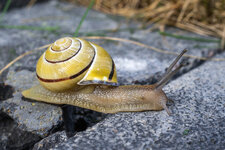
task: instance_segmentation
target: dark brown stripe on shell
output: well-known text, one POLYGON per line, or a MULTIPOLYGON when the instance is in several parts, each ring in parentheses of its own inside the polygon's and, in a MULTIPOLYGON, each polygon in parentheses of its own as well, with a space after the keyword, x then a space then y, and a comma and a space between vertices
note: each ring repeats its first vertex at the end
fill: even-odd
POLYGON ((109 75, 109 80, 112 80, 114 74, 114 70, 115 66, 113 59, 112 60, 112 67, 111 71, 109 75))
POLYGON ((50 63, 59 63, 67 61, 77 55, 81 49, 82 45, 82 44, 79 40, 80 46, 78 50, 75 54, 68 58, 64 60, 56 61, 52 61, 48 60, 45 58, 46 61, 50 63))
POLYGON ((89 69, 89 68, 92 64, 94 60, 96 54, 94 51, 94 58, 93 56, 92 60, 86 67, 76 74, 66 78, 56 79, 47 79, 41 78, 37 73, 36 75, 39 80, 43 82, 58 82, 67 80, 76 78, 77 77, 83 73, 87 70, 89 69))

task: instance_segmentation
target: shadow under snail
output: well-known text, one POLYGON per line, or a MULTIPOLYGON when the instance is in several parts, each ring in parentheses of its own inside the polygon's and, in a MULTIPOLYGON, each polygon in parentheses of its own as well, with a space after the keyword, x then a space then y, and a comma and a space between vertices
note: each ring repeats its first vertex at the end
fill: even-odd
POLYGON ((162 88, 169 80, 183 65, 181 64, 175 69, 173 69, 176 64, 182 56, 187 50, 183 50, 170 66, 162 79, 153 85, 128 85, 118 86, 115 64, 110 56, 103 48, 98 45, 79 38, 74 38, 66 37, 57 40, 45 51, 38 61, 36 69, 36 74, 40 84, 22 92, 22 95, 27 98, 48 103, 74 105, 80 107, 85 108, 104 113, 113 113, 126 111, 127 112, 136 111, 159 110, 165 109, 168 114, 172 114, 166 105, 168 99, 162 88))

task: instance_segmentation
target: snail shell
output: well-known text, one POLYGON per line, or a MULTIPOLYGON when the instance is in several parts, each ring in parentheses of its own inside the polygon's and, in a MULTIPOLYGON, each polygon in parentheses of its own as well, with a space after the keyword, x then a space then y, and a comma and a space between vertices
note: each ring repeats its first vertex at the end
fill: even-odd
POLYGON ((117 80, 116 68, 114 63, 112 59, 108 53, 103 48, 98 45, 88 41, 78 38, 65 37, 58 40, 53 43, 43 54, 38 61, 36 69, 37 78, 44 87, 51 91, 64 91, 72 88, 76 88, 80 85, 99 84, 107 85, 116 86, 118 85, 117 80))

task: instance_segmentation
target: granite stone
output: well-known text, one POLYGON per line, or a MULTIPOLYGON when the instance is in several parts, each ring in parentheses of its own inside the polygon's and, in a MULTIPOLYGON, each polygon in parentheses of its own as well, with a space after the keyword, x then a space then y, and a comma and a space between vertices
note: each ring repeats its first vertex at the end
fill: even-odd
POLYGON ((41 103, 34 101, 29 101, 22 98, 22 96, 21 92, 29 87, 30 87, 36 83, 37 83, 35 73, 30 73, 32 72, 25 70, 24 70, 17 72, 11 71, 8 73, 7 80, 4 82, 14 87, 14 90, 13 97, 6 100, 0 102, 0 110, 5 113, 9 116, 17 123, 20 128, 26 131, 31 132, 38 135, 42 137, 44 137, 48 135, 52 128, 59 126, 62 122, 62 112, 61 108, 53 105, 49 105, 42 103, 41 103))
MULTIPOLYGON (((125 149, 210 149, 225 149, 225 112, 224 108, 225 104, 225 82, 224 73, 225 62, 217 62, 209 61, 203 65, 185 74, 168 84, 164 89, 168 97, 176 102, 168 108, 174 113, 170 116, 164 111, 152 111, 132 113, 119 113, 109 116, 101 122, 83 132, 81 132, 66 141, 56 145, 54 149, 125 149)), ((217 57, 225 57, 225 53, 224 53, 217 57)))
MULTIPOLYGON (((100 114, 92 111, 79 108, 71 108, 71 122, 63 121, 63 111, 60 106, 28 100, 22 97, 21 92, 26 89, 38 83, 35 73, 35 66, 38 59, 44 50, 41 50, 25 57, 17 62, 7 70, 0 76, 0 130, 3 135, 0 135, 1 140, 0 145, 4 149, 10 148, 25 149, 23 148, 31 149, 35 142, 34 150, 35 149, 130 149, 224 149, 225 141, 224 108, 224 82, 224 62, 204 61, 189 58, 185 58, 189 64, 177 74, 176 79, 167 85, 164 89, 169 97, 176 102, 168 108, 174 113, 169 117, 165 111, 154 112, 154 111, 131 113, 119 113, 111 115, 100 114), (67 124, 76 124, 79 128, 76 135, 70 138, 66 138, 67 124), (4 126, 4 119, 12 129, 4 126), (18 133, 13 136, 10 134, 14 132, 18 133), (66 127, 62 128, 63 122, 66 127), (43 138, 38 144, 36 142, 43 138), (17 138, 24 137, 24 140, 17 138)), ((53 42, 61 37, 72 36, 86 8, 61 1, 49 1, 45 3, 36 4, 30 8, 22 8, 14 9, 6 13, 2 21, 3 25, 22 26, 49 27, 58 28, 54 31, 38 30, 7 29, 0 28, 0 68, 2 68, 13 59, 27 51, 53 42)), ((147 28, 143 29, 139 28, 141 24, 131 21, 128 25, 123 17, 117 17, 90 10, 88 15, 81 28, 78 36, 97 35, 117 37, 133 40, 158 48, 172 52, 178 53, 185 48, 189 49, 188 54, 203 57, 213 57, 218 51, 218 42, 201 42, 194 40, 186 40, 167 36, 163 36, 157 31, 150 31, 151 25, 147 28)), ((118 80, 120 84, 148 84, 156 82, 162 75, 175 57, 176 56, 161 53, 129 43, 116 41, 104 40, 89 40, 100 45, 107 50, 114 60, 117 70, 118 80)), ((196 38, 202 38, 212 40, 216 39, 212 37, 206 37, 171 27, 169 27, 164 30, 169 33, 196 38)), ((222 53, 219 57, 225 57, 222 53)))

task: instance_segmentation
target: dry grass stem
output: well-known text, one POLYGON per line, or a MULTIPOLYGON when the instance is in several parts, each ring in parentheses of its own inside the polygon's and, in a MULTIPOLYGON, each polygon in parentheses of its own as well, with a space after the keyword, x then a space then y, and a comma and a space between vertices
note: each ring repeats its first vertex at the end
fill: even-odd
POLYGON ((30 0, 27 6, 27 8, 31 8, 36 2, 38 0, 30 0))
MULTIPOLYGON (((224 37, 223 30, 224 32, 225 8, 225 0, 217 0, 219 1, 211 0, 166 0, 168 1, 162 0, 110 0, 112 1, 104 0, 96 0, 94 8, 97 10, 107 13, 112 14, 123 16, 130 18, 137 18, 147 22, 151 22, 158 23, 162 25, 170 25, 197 33, 203 35, 212 36, 217 37, 221 39, 221 44, 224 48, 224 37)), ((89 0, 68 0, 66 1, 75 2, 86 6, 89 4, 89 0)))
POLYGON ((4 67, 0 70, 0 74, 1 76, 2 72, 9 68, 9 67, 19 60, 23 58, 23 57, 28 55, 36 51, 36 50, 40 50, 48 47, 49 46, 51 45, 49 44, 47 45, 45 45, 34 49, 26 52, 19 56, 14 59, 10 62, 4 67))

